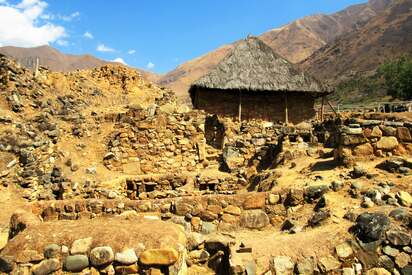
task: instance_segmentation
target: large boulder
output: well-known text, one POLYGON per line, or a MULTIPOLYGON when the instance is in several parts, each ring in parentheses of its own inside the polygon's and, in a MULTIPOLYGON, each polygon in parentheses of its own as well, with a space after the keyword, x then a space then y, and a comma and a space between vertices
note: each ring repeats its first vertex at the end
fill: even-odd
POLYGON ((284 256, 277 256, 272 259, 272 268, 275 273, 275 274, 292 275, 293 273, 294 267, 294 263, 290 257, 284 256))
POLYGON ((352 229, 356 236, 362 241, 367 243, 379 240, 383 237, 385 233, 388 229, 390 224, 390 220, 385 214, 381 213, 363 213, 356 219, 356 223, 352 229))
POLYGON ((269 223, 269 218, 265 212, 261 210, 251 210, 247 211, 244 211, 241 216, 240 219, 240 223, 242 227, 245 227, 251 229, 260 229, 266 227, 269 223))
POLYGON ((70 272, 79 272, 88 267, 89 265, 89 260, 87 256, 83 255, 71 255, 73 256, 68 256, 65 258, 64 265, 65 269, 70 272))
POLYGON ((367 143, 356 146, 353 150, 353 152, 354 156, 361 157, 370 157, 374 155, 374 150, 371 144, 370 143, 367 143))
POLYGON ((390 137, 382 137, 376 144, 376 148, 380 150, 389 151, 391 151, 398 147, 399 143, 396 137, 392 136, 388 136, 390 137))
POLYGON ((90 260, 92 265, 97 267, 106 265, 111 264, 114 260, 114 255, 113 251, 111 247, 97 247, 93 249, 92 249, 90 253, 90 260))
POLYGON ((163 249, 150 249, 145 251, 141 253, 139 259, 142 264, 152 266, 150 265, 168 266, 173 265, 179 259, 179 255, 177 251, 175 249, 171 248, 165 248, 163 249))
POLYGON ((397 133, 396 135, 399 140, 403 142, 411 142, 412 140, 412 138, 409 129, 405 127, 398 127, 397 129, 397 133))

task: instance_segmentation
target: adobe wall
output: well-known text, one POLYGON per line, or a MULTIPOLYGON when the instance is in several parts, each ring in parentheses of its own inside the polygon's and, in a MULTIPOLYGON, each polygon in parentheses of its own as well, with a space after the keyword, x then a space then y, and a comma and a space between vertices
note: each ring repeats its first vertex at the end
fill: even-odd
MULTIPOLYGON (((275 122, 285 122, 285 99, 284 94, 264 93, 248 92, 242 91, 242 120, 260 119, 275 122)), ((218 90, 205 90, 197 89, 198 94, 195 99, 195 105, 197 109, 202 109, 209 113, 237 118, 239 107, 239 91, 227 92, 223 92, 218 90)), ((316 114, 314 107, 314 98, 307 94, 288 93, 288 104, 289 122, 296 124, 314 118, 316 114)))

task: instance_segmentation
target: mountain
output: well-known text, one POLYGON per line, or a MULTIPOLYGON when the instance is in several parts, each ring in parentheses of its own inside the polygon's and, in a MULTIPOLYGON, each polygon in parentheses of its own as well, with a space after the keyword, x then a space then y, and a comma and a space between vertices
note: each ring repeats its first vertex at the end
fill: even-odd
MULTIPOLYGON (((330 15, 320 14, 302 18, 279 28, 273 29, 261 35, 260 38, 282 56, 293 63, 298 63, 306 59, 319 49, 332 42, 338 37, 346 33, 349 33, 360 28, 370 20, 388 8, 392 1, 390 0, 371 0, 367 3, 351 6, 344 10, 330 15)), ((223 59, 233 47, 233 44, 223 46, 216 50, 181 65, 174 70, 161 77, 158 81, 158 84, 166 86, 174 90, 179 98, 187 102, 188 98, 187 91, 191 83, 206 73, 223 59)))
MULTIPOLYGON (((67 72, 82 69, 89 69, 109 64, 114 62, 102 60, 90 55, 75 55, 65 54, 52 47, 46 45, 41 47, 28 48, 14 47, 10 46, 0 47, 0 53, 10 57, 14 59, 27 68, 35 68, 36 58, 38 57, 41 65, 53 71, 67 72)), ((143 70, 137 70, 147 79, 154 82, 158 80, 157 75, 143 70)))
POLYGON ((352 32, 347 33, 341 36, 333 42, 318 50, 310 57, 302 62, 301 67, 321 79, 327 80, 332 83, 338 83, 357 74, 369 75, 381 64, 386 61, 407 53, 412 53, 412 0, 399 0, 393 1, 392 5, 383 12, 370 20, 360 28, 352 32))

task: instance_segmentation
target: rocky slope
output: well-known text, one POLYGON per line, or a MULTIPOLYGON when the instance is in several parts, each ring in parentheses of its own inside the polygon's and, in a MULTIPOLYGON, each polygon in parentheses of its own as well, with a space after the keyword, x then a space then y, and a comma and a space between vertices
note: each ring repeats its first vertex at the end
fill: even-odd
POLYGON ((335 83, 339 82, 352 76, 357 73, 367 73, 372 72, 381 64, 386 60, 397 57, 401 55, 412 51, 412 10, 412 2, 408 0, 394 1, 393 5, 382 13, 375 17, 360 28, 355 31, 346 34, 340 37, 335 41, 320 49, 309 58, 302 62, 301 66, 320 78, 335 83))
MULTIPOLYGON (((277 52, 293 63, 297 63, 307 58, 320 48, 331 42, 339 36, 357 29, 368 21, 387 8, 392 1, 390 0, 370 0, 368 3, 359 5, 352 6, 340 12, 329 15, 321 14, 305 17, 282 27, 268 31, 259 37, 272 47, 277 52)), ((181 65, 174 70, 161 77, 158 83, 166 86, 174 90, 179 98, 188 101, 187 90, 191 83, 206 73, 224 58, 234 45, 227 45, 181 65)))
MULTIPOLYGON (((72 55, 63 53, 53 47, 47 46, 43 46, 31 48, 24 48, 18 47, 7 46, 3 47, 0 47, 0 53, 17 60, 19 63, 28 68, 34 68, 35 66, 36 58, 39 57, 40 65, 44 66, 53 71, 68 72, 78 70, 89 69, 99 67, 108 64, 114 64, 114 63, 99 59, 91 55, 72 55)), ((154 74, 143 70, 139 70, 143 77, 151 81, 157 80, 157 76, 154 74)))

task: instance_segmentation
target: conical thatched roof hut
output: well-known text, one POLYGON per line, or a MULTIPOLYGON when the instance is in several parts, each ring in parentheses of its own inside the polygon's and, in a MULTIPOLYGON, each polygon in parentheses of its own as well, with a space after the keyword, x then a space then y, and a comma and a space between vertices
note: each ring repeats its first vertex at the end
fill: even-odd
POLYGON ((295 123, 311 118, 315 115, 314 106, 314 99, 328 93, 326 89, 315 79, 297 70, 294 66, 274 52, 270 47, 256 37, 249 37, 245 40, 240 41, 232 52, 225 58, 210 72, 192 84, 190 91, 193 107, 222 115, 239 116, 243 119, 259 118, 271 121, 291 121, 295 123), (291 109, 296 109, 300 114, 291 115, 291 109))

